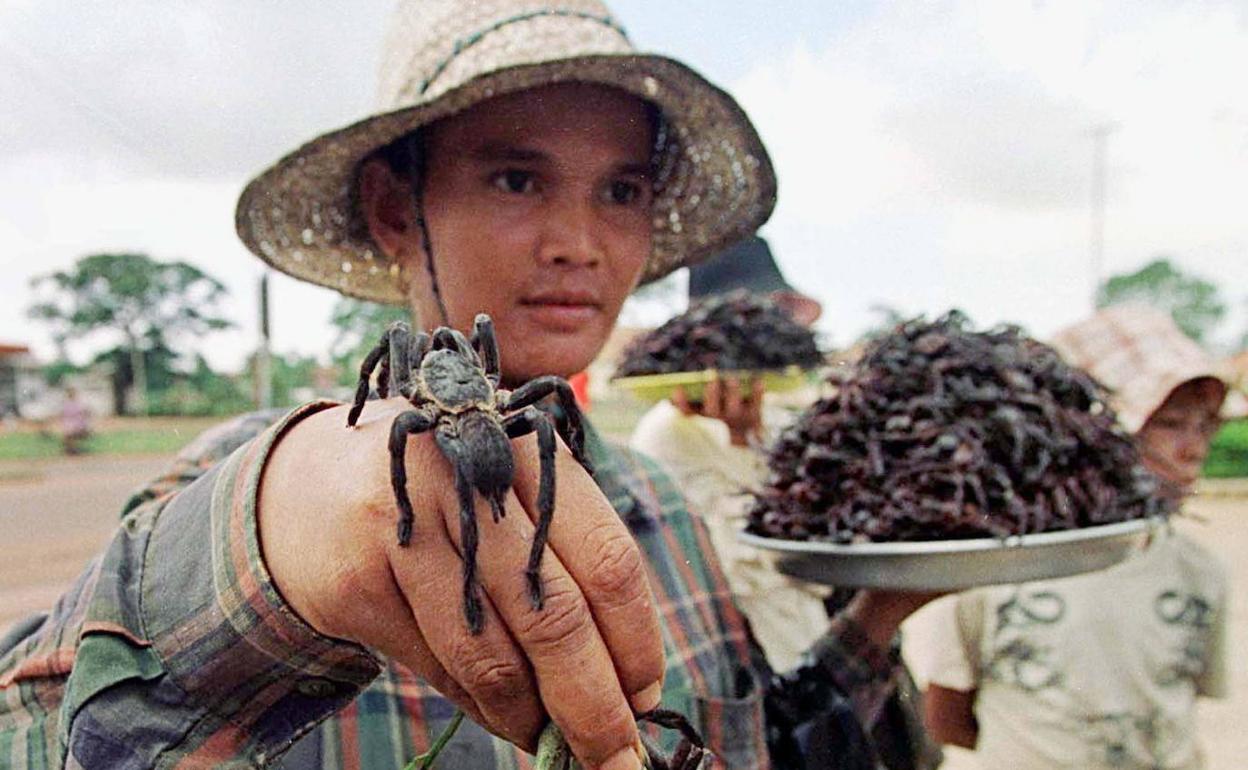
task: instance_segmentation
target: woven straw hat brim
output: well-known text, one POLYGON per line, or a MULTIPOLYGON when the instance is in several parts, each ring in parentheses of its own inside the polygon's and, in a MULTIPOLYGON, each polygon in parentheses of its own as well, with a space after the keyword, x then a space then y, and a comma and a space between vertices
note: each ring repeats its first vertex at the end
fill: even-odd
POLYGON ((556 83, 591 83, 616 87, 656 105, 664 114, 673 148, 670 165, 654 204, 653 252, 642 275, 642 283, 658 279, 680 267, 693 264, 753 233, 769 217, 775 205, 776 183, 771 161, 752 124, 733 98, 681 63, 665 57, 645 54, 599 54, 510 67, 483 74, 427 103, 376 115, 312 140, 258 175, 243 191, 236 210, 236 228, 244 244, 268 264, 286 274, 362 299, 393 304, 406 304, 399 282, 399 266, 390 263, 371 241, 360 215, 355 189, 359 163, 371 153, 418 128, 467 109, 492 97, 556 83))

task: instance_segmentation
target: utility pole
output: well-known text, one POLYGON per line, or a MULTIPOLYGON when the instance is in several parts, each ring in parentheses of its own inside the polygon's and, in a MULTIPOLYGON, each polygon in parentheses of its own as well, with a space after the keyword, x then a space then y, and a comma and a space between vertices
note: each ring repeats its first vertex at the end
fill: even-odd
POLYGON ((1092 311, 1096 311, 1099 290, 1104 274, 1104 256, 1107 173, 1108 138, 1117 128, 1116 123, 1102 123, 1092 128, 1090 132, 1093 139, 1091 193, 1091 206, 1089 252, 1092 311))
POLYGON ((269 409, 273 404, 272 372, 271 368, 269 310, 269 289, 268 284, 269 272, 266 268, 260 279, 259 286, 259 321, 260 341, 255 360, 256 401, 259 409, 269 409))

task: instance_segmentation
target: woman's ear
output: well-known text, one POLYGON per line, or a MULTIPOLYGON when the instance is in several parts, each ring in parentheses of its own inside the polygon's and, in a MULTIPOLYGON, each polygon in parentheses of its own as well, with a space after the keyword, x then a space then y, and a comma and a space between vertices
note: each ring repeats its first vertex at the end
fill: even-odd
POLYGON ((365 160, 361 166, 358 180, 361 209, 373 240, 391 260, 397 260, 401 255, 405 255, 413 248, 420 248, 416 203, 410 182, 400 176, 382 159, 376 157, 365 160))

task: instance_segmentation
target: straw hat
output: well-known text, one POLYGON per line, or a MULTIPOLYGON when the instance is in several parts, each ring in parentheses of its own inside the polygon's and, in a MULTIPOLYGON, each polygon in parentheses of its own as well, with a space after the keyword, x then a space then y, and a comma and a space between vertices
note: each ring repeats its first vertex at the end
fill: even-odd
MULTIPOLYGON (((1210 378, 1222 382, 1225 392, 1227 383, 1212 358, 1195 342, 1183 333, 1168 314, 1147 305, 1129 303, 1105 308, 1089 318, 1065 328, 1056 334, 1051 343, 1068 362, 1087 371, 1112 391, 1111 401, 1123 426, 1132 433, 1136 433, 1178 386, 1195 379, 1210 378)), ((1230 393, 1221 402, 1221 415, 1228 418, 1242 416, 1245 410, 1244 400, 1235 393, 1230 393)))
POLYGON ((619 88, 659 107, 667 130, 659 191, 654 201, 653 252, 641 280, 652 281, 682 266, 692 264, 753 232, 770 215, 775 203, 776 184, 771 162, 753 126, 733 99, 686 66, 666 57, 637 53, 619 24, 600 0, 400 0, 386 41, 379 88, 379 114, 312 140, 259 175, 243 190, 236 212, 236 229, 248 248, 278 270, 359 298, 395 304, 406 303, 398 284, 399 266, 389 263, 370 239, 358 208, 355 187, 358 164, 369 154, 418 128, 466 109, 494 96, 560 82, 588 82, 619 88))

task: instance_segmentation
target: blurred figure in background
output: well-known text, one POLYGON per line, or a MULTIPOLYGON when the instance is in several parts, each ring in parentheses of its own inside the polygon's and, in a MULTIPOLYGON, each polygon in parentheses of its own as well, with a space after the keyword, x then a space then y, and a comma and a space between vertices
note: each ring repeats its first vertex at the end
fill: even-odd
MULTIPOLYGON (((744 528, 752 498, 747 490, 761 484, 768 469, 760 446, 793 418, 786 409, 766 407, 761 379, 752 386, 730 378, 708 384, 703 402, 694 406, 680 388, 671 399, 658 402, 637 422, 629 446, 660 461, 672 475, 686 498, 707 522, 716 551, 724 561, 734 596, 749 618, 773 668, 783 671, 797 664, 802 653, 824 632, 827 620, 823 602, 827 589, 779 575, 758 549, 738 543, 735 533, 744 528)), ((770 296, 798 322, 809 327, 821 315, 821 303, 793 288, 782 276, 766 241, 755 235, 690 268, 688 294, 691 302, 741 289, 770 296)))
MULTIPOLYGON (((1227 579, 1223 568, 1208 550, 1169 528, 1156 534, 1141 552, 1108 570, 1061 579, 973 590, 932 604, 915 619, 910 638, 924 641, 912 658, 930 682, 925 700, 928 729, 939 741, 975 750, 979 767, 1036 770, 1056 768, 1203 768, 1194 722, 1196 698, 1226 696, 1227 579)), ((1087 370, 1114 392, 1114 406, 1125 429, 1134 434, 1145 463, 1161 481, 1160 493, 1179 499, 1190 493, 1223 416, 1240 411, 1239 403, 1227 403, 1227 384, 1216 375, 1211 359, 1163 313, 1142 305, 1114 306, 1060 332, 1052 342, 1068 361, 1087 370)))
MULTIPOLYGON (((692 403, 679 388, 670 401, 660 401, 641 418, 630 439, 631 447, 662 462, 696 513, 704 520, 738 606, 743 610, 774 671, 788 671, 806 662, 806 650, 827 634, 829 621, 853 600, 856 612, 866 607, 904 617, 931 597, 884 591, 831 591, 828 587, 796 580, 777 572, 766 554, 737 540, 736 533, 744 529, 753 498, 749 491, 762 485, 768 471, 763 447, 796 417, 796 412, 770 401, 759 380, 751 387, 730 378, 708 384, 702 403, 692 403)), ((709 260, 690 267, 688 293, 691 302, 741 289, 768 296, 800 324, 810 327, 821 316, 822 304, 786 282, 765 239, 756 235, 735 244, 709 260)), ((892 668, 893 690, 872 724, 866 725, 876 760, 891 770, 919 770, 940 765, 940 749, 924 734, 918 691, 904 666, 892 668)), ((807 767, 820 766, 816 748, 807 754, 807 767)))
POLYGON ((65 398, 61 406, 59 414, 59 424, 64 454, 75 455, 84 452, 83 444, 90 434, 91 430, 90 420, 92 415, 86 405, 81 401, 75 388, 71 386, 65 388, 65 398))

